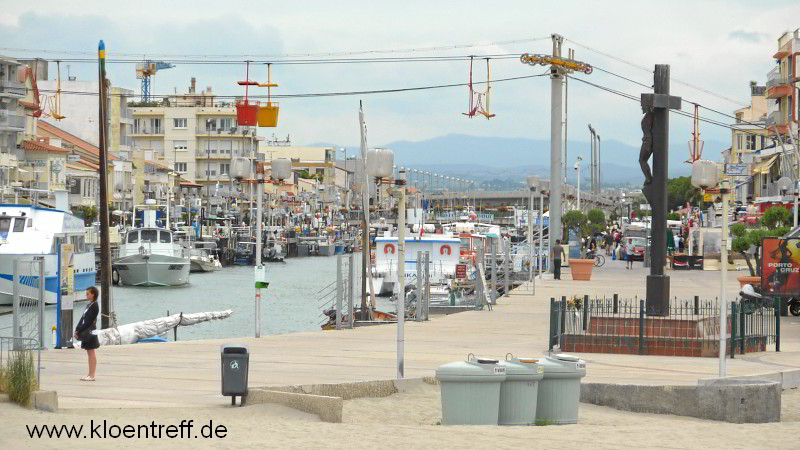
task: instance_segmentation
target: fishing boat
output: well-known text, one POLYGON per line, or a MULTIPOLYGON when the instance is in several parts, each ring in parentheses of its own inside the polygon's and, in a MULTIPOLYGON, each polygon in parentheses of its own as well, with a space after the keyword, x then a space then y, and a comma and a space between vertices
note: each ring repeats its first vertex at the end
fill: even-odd
MULTIPOLYGON (((40 258, 44 258, 45 280, 45 303, 56 304, 59 290, 58 270, 59 258, 59 249, 62 244, 72 244, 73 290, 81 295, 89 287, 95 284, 96 272, 94 250, 85 244, 84 220, 64 211, 31 205, 1 204, 0 209, 0 305, 11 305, 13 301, 13 285, 12 281, 14 261, 32 262, 40 258)), ((31 287, 38 286, 38 276, 31 276, 30 268, 22 267, 20 275, 24 276, 23 283, 31 287)))
POLYGON ((455 278, 456 266, 460 260, 459 250, 461 243, 460 239, 444 234, 411 235, 405 238, 405 255, 403 267, 398 271, 397 250, 397 237, 387 232, 381 237, 375 237, 375 259, 372 277, 376 287, 377 295, 391 295, 398 280, 398 272, 402 273, 407 283, 416 278, 417 268, 417 255, 420 251, 429 253, 429 269, 431 286, 435 289, 449 287, 451 280, 455 278))
POLYGON ((158 208, 153 201, 149 201, 145 206, 134 206, 134 212, 138 207, 142 213, 142 226, 127 231, 124 243, 120 246, 118 258, 113 261, 113 269, 116 273, 120 284, 134 286, 178 286, 188 283, 190 267, 190 261, 188 251, 182 246, 173 240, 173 233, 167 229, 157 227, 158 208))

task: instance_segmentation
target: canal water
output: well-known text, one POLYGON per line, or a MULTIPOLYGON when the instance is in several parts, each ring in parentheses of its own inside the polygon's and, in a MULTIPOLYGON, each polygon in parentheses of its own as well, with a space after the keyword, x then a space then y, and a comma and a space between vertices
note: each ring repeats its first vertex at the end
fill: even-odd
MULTIPOLYGON (((169 314, 233 310, 232 317, 179 328, 177 334, 178 340, 243 337, 253 337, 255 333, 254 267, 250 266, 234 266, 224 268, 212 273, 191 273, 188 285, 177 287, 145 287, 113 286, 113 300, 118 324, 125 324, 165 316, 169 314)), ((324 294, 332 292, 329 287, 336 279, 336 257, 310 257, 288 259, 283 263, 267 263, 269 289, 262 289, 262 335, 266 335, 320 330, 320 324, 327 320, 321 316, 320 301, 324 294)), ((47 347, 51 346, 51 326, 55 325, 55 305, 47 305, 45 312, 45 339, 47 347)), ((12 318, 11 314, 5 314, 0 317, 0 330, 10 332, 12 318)), ((82 302, 75 305, 75 322, 79 318, 86 304, 82 302)), ((172 341, 173 337, 171 330, 165 337, 172 341)))

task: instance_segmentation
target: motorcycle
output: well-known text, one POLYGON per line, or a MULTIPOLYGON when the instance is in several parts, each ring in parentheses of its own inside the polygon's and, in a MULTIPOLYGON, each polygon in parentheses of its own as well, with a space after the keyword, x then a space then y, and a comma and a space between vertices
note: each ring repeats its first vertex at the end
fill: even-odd
MULTIPOLYGON (((767 307, 773 304, 771 300, 763 297, 759 289, 754 288, 752 285, 746 284, 739 293, 743 301, 743 307, 752 312, 753 309, 766 306, 767 307)), ((800 316, 800 297, 793 297, 788 300, 788 307, 789 311, 792 316, 800 316)))

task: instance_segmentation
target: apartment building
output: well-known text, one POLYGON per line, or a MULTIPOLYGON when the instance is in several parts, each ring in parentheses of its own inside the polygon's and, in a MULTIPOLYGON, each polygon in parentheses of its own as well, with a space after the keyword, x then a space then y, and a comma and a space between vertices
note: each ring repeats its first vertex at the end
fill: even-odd
POLYGON ((16 179, 19 152, 18 145, 22 140, 22 134, 24 133, 26 124, 25 113, 19 102, 25 97, 26 92, 25 85, 21 80, 23 66, 15 59, 0 56, 0 190, 5 193, 11 193, 11 182, 16 179))
POLYGON ((773 56, 777 64, 768 74, 767 79, 768 119, 777 129, 778 133, 785 135, 797 136, 798 128, 798 120, 800 116, 800 103, 797 98, 798 64, 796 55, 800 55, 800 28, 792 32, 786 32, 778 38, 778 50, 773 56))
MULTIPOLYGON (((770 132, 766 128, 767 110, 766 87, 760 86, 755 82, 751 82, 749 87, 750 91, 750 106, 738 109, 734 113, 736 121, 733 125, 731 147, 723 152, 723 162, 737 164, 742 163, 751 164, 751 168, 757 170, 759 175, 763 169, 761 150, 771 145, 770 132)), ((735 201, 745 202, 754 195, 755 185, 762 180, 751 179, 749 183, 738 185, 735 190, 735 201)))
POLYGON ((169 167, 184 179, 205 187, 204 192, 232 193, 240 189, 229 177, 231 157, 244 157, 255 161, 258 138, 256 127, 239 127, 236 121, 236 109, 233 103, 217 101, 210 87, 200 92, 196 92, 196 83, 193 78, 188 93, 167 97, 158 106, 133 104, 133 129, 131 135, 133 148, 151 152, 154 161, 169 167))

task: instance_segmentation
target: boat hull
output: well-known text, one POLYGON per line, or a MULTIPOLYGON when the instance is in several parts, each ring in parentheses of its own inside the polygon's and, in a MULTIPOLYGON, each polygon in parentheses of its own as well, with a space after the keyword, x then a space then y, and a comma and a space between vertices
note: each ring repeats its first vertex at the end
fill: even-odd
POLYGON ((194 273, 201 272, 212 272, 216 271, 219 267, 214 261, 192 258, 190 258, 190 272, 194 273))
POLYGON ((121 284, 131 286, 180 286, 188 283, 191 262, 186 258, 154 254, 142 255, 137 254, 120 258, 115 261, 113 265, 119 274, 121 284))

